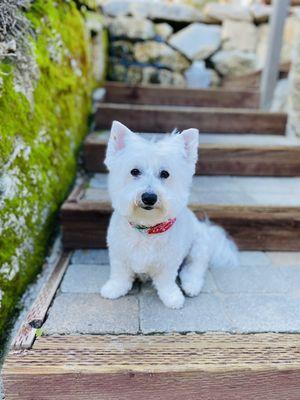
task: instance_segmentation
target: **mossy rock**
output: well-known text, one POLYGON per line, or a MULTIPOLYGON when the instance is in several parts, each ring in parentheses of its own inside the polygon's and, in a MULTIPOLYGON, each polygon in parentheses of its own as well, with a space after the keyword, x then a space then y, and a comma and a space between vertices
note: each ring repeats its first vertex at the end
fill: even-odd
POLYGON ((29 282, 33 280, 41 267, 53 229, 58 208, 64 199, 73 181, 76 169, 76 156, 80 144, 87 131, 87 121, 90 110, 90 96, 93 83, 90 53, 91 46, 82 14, 74 1, 53 0, 35 0, 26 13, 26 17, 30 20, 33 32, 28 38, 31 43, 31 52, 28 56, 32 63, 26 71, 26 65, 18 66, 7 60, 0 64, 0 250, 0 338, 12 316, 19 298, 29 282), (19 67, 23 70, 24 88, 20 82, 19 67), (26 85, 26 72, 32 85, 31 92, 26 85))

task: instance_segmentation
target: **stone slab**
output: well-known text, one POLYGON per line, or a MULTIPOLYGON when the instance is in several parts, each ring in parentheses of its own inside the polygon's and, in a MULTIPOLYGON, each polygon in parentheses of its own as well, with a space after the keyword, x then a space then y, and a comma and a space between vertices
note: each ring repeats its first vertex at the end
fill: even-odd
POLYGON ((289 266, 295 266, 300 268, 300 252, 266 252, 266 255, 270 260, 274 266, 280 266, 278 267, 289 266))
POLYGON ((239 294, 228 296, 224 298, 224 305, 227 313, 234 326, 234 332, 240 332, 250 333, 259 332, 300 332, 300 298, 296 296, 287 296, 268 294, 239 294))
POLYGON ((149 290, 143 290, 139 296, 140 308, 140 326, 142 333, 169 332, 187 332, 194 331, 198 332, 219 331, 230 331, 231 325, 224 312, 222 304, 220 300, 216 295, 209 293, 201 293, 198 297, 192 298, 187 298, 183 308, 179 310, 174 310, 166 308, 162 303, 153 289, 149 290))
POLYGON ((138 332, 139 328, 138 305, 138 298, 133 296, 128 296, 115 300, 108 300, 101 297, 100 294, 64 293, 58 295, 49 311, 49 315, 43 327, 43 334, 49 335, 52 334, 102 334, 109 333, 113 334, 128 333, 133 334, 138 332))
POLYGON ((79 249, 80 250, 75 250, 71 258, 71 264, 107 264, 109 261, 108 255, 108 251, 104 249, 89 249, 85 250, 79 249))

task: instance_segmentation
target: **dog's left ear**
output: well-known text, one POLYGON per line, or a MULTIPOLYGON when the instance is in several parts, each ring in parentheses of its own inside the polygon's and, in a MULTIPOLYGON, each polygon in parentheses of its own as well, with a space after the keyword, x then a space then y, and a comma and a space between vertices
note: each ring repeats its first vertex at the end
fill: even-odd
POLYGON ((111 129, 110 137, 108 142, 105 161, 104 162, 105 164, 109 169, 110 161, 114 155, 115 155, 124 148, 128 140, 131 137, 135 136, 135 134, 123 124, 117 121, 113 121, 111 129))
POLYGON ((198 129, 192 128, 182 131, 179 136, 183 141, 185 151, 188 161, 192 163, 196 163, 198 156, 199 137, 199 133, 198 129))

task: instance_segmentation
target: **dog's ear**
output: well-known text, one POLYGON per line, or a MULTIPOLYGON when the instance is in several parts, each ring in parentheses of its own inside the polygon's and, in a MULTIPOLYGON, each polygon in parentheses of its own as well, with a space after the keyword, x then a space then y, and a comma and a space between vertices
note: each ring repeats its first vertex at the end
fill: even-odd
POLYGON ((106 157, 104 162, 107 167, 109 167, 110 161, 112 157, 125 147, 127 140, 131 137, 135 136, 135 134, 123 124, 117 121, 113 121, 110 136, 107 147, 106 157))
POLYGON ((184 145, 185 151, 186 156, 189 162, 194 163, 196 163, 198 156, 199 135, 199 133, 198 129, 193 128, 182 131, 179 135, 183 141, 184 145))

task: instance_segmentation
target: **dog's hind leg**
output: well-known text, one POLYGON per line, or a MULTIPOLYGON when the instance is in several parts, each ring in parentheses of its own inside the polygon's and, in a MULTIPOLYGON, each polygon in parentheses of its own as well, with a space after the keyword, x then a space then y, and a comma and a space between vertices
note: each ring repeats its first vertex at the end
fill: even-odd
POLYGON ((198 237, 193 243, 189 254, 182 269, 179 274, 180 279, 182 288, 186 295, 192 297, 197 296, 200 292, 202 288, 206 271, 209 265, 210 255, 209 246, 201 241, 198 237))

